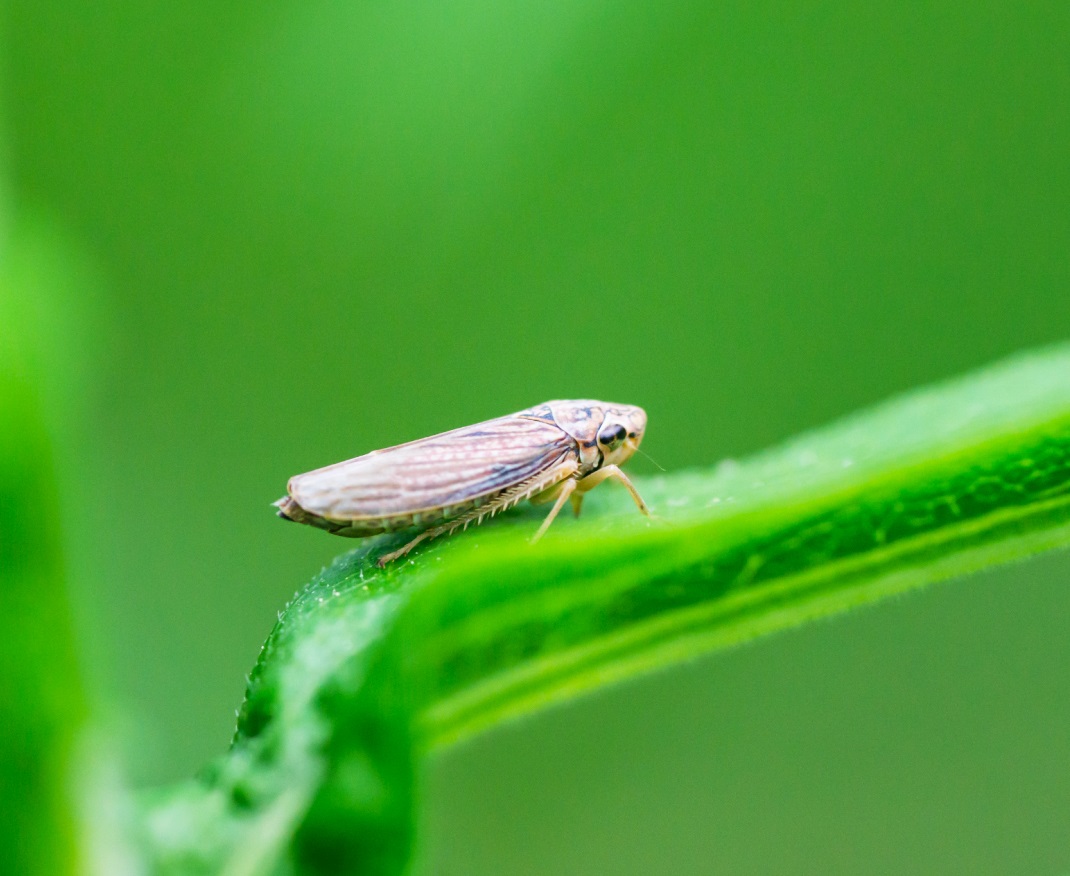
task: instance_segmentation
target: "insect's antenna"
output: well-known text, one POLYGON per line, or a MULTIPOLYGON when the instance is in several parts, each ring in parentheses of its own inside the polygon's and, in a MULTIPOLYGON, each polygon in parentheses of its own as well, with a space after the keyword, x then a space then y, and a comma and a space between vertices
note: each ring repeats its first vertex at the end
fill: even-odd
POLYGON ((662 472, 668 471, 662 466, 647 453, 640 448, 637 447, 636 450, 645 457, 649 460, 662 472))

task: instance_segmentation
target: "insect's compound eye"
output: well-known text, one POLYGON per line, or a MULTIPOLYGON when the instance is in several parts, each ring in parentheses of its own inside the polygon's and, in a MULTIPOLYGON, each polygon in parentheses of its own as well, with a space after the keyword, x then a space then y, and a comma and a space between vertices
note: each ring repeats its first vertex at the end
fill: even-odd
POLYGON ((603 445, 614 449, 622 443, 626 437, 627 431, 623 424, 606 425, 598 434, 598 441, 603 445))

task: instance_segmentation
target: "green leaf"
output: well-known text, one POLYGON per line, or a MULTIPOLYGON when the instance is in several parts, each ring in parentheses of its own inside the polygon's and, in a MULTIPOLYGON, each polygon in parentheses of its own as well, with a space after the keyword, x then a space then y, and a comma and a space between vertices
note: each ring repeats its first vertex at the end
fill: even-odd
POLYGON ((61 384, 71 379, 69 349, 74 346, 64 321, 50 318, 71 292, 72 283, 62 267, 64 251, 43 229, 23 221, 0 244, 0 813, 0 856, 8 873, 54 875, 78 872, 84 862, 77 855, 76 802, 71 798, 73 754, 86 711, 64 582, 59 533, 61 515, 54 474, 53 435, 49 427, 61 384))
POLYGON ((537 547, 528 543, 541 512, 520 511, 493 525, 435 543, 383 571, 373 561, 394 542, 370 544, 344 555, 297 594, 278 621, 253 672, 232 749, 197 783, 159 794, 147 811, 144 841, 160 870, 254 874, 293 867, 297 872, 398 873, 409 859, 421 765, 428 753, 518 716, 604 685, 890 595, 1070 543, 1070 346, 1025 355, 959 380, 910 394, 745 460, 638 482, 658 520, 640 519, 626 495, 606 486, 590 496, 583 520, 560 520, 537 547))

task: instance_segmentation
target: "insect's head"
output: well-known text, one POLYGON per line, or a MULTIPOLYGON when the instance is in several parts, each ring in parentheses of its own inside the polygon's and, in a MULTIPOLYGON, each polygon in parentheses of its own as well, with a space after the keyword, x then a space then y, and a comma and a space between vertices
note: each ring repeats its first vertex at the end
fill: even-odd
POLYGON ((622 405, 605 406, 603 420, 597 432, 597 441, 602 452, 605 465, 624 463, 634 452, 641 442, 645 430, 647 417, 645 411, 641 407, 622 405))

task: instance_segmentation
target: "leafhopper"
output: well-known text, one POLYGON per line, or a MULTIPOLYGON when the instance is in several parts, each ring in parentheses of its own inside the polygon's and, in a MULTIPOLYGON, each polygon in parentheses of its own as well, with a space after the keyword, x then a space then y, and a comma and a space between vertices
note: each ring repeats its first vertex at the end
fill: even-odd
POLYGON ((340 536, 363 537, 419 526, 426 527, 402 547, 379 558, 380 566, 405 555, 421 542, 475 524, 527 499, 537 504, 554 503, 532 540, 538 541, 568 500, 578 516, 584 494, 607 478, 622 482, 643 514, 650 512, 632 483, 620 468, 640 445, 646 426, 646 414, 640 407, 589 400, 555 400, 499 418, 380 450, 290 478, 286 496, 274 503, 281 518, 314 526, 340 536))

